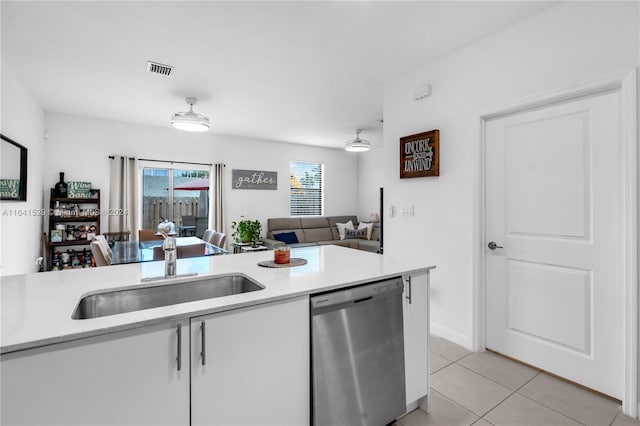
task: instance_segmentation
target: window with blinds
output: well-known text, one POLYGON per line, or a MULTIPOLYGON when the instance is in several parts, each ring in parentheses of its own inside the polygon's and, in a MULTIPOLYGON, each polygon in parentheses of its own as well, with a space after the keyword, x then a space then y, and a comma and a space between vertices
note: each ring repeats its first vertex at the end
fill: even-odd
POLYGON ((290 162, 290 216, 318 216, 323 215, 323 195, 324 190, 323 179, 323 170, 324 168, 322 163, 294 161, 290 162))

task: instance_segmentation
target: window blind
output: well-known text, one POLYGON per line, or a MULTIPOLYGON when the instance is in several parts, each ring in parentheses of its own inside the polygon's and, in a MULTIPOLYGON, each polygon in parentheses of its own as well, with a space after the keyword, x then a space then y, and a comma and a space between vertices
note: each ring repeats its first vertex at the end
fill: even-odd
POLYGON ((290 164, 290 216, 316 216, 323 215, 323 194, 324 190, 323 179, 323 170, 324 168, 322 163, 293 161, 290 164))

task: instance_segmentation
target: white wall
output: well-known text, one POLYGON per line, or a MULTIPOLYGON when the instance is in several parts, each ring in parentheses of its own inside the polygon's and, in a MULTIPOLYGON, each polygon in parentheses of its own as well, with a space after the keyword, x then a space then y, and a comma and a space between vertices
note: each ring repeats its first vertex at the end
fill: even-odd
MULTIPOLYGON (((59 171, 65 172, 65 180, 91 181, 94 188, 101 188, 102 207, 107 207, 109 196, 109 155, 127 155, 150 159, 205 163, 226 163, 224 188, 225 192, 225 221, 228 225, 242 215, 249 219, 260 219, 263 223, 263 236, 266 229, 266 218, 289 216, 289 160, 317 161, 325 164, 325 215, 354 214, 357 210, 357 156, 337 149, 329 149, 263 140, 213 134, 187 133, 170 128, 156 127, 51 113, 46 113, 47 138, 45 149, 47 159, 44 169, 45 192, 48 201, 48 190, 57 182, 59 171), (231 169, 278 171, 278 190, 241 190, 231 189, 231 169)), ((106 231, 107 221, 103 219, 100 230, 106 231)), ((229 239, 231 231, 227 228, 229 239)))
POLYGON ((42 186, 44 112, 19 79, 3 60, 2 63, 1 90, 1 133, 24 146, 28 149, 27 158, 27 202, 9 201, 0 201, 0 275, 10 275, 35 272, 35 259, 41 255, 42 216, 38 214, 43 207, 42 186))
MULTIPOLYGON (((468 347, 472 346, 472 316, 473 246, 477 168, 479 164, 480 116, 502 107, 515 104, 521 99, 607 77, 613 73, 626 72, 639 65, 638 51, 639 17, 637 2, 565 2, 547 9, 511 27, 428 64, 391 82, 385 89, 384 114, 384 143, 382 149, 373 150, 360 159, 360 193, 371 194, 384 182, 386 206, 415 206, 415 217, 392 217, 385 211, 385 252, 416 257, 438 267, 432 275, 432 331, 468 347), (440 128, 441 177, 400 180, 398 166, 399 137, 440 128), (427 83, 433 85, 433 96, 417 103, 413 99, 414 90, 427 83), (381 163, 384 171, 382 179, 378 178, 381 163)), ((360 212, 368 210, 372 197, 362 195, 360 212)))

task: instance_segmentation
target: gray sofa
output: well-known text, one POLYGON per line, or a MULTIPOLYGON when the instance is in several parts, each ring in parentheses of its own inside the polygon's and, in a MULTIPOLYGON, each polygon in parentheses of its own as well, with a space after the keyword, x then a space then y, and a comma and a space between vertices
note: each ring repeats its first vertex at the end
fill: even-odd
POLYGON ((358 224, 357 216, 320 216, 318 217, 290 218, 270 218, 267 222, 267 238, 263 239, 263 244, 272 249, 276 247, 287 245, 291 247, 296 247, 318 245, 326 245, 333 244, 378 253, 380 244, 379 238, 380 234, 379 223, 374 223, 371 240, 361 239, 350 239, 346 238, 341 241, 336 223, 345 223, 351 220, 357 230, 358 224), (274 234, 285 233, 294 231, 299 243, 287 244, 274 238, 274 234))

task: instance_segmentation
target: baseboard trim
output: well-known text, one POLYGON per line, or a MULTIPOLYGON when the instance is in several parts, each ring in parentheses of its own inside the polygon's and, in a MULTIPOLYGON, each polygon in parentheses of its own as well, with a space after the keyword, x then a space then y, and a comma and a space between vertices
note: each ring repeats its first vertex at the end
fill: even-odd
POLYGON ((430 326, 431 328, 431 333, 437 336, 441 337, 466 348, 472 351, 473 345, 471 336, 463 334, 449 328, 432 322, 430 326))

